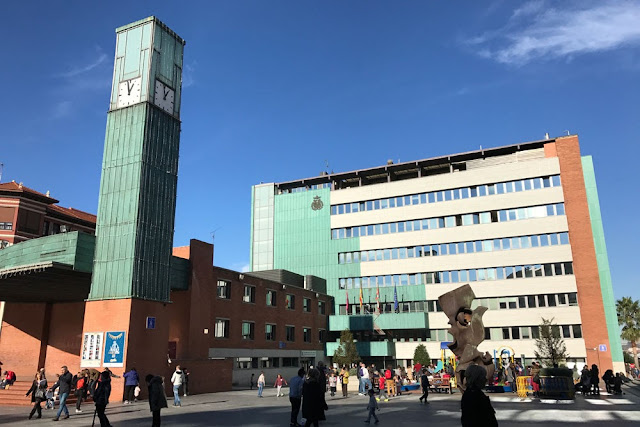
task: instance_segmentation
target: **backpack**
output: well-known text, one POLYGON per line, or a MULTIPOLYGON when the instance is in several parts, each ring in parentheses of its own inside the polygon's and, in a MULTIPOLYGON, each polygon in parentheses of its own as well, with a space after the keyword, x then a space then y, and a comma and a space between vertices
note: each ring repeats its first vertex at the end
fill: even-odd
POLYGON ((85 380, 84 378, 79 378, 76 383, 76 389, 80 389, 84 388, 85 380))
POLYGON ((389 380, 393 377, 392 376, 391 370, 387 369, 385 372, 385 379, 389 380))

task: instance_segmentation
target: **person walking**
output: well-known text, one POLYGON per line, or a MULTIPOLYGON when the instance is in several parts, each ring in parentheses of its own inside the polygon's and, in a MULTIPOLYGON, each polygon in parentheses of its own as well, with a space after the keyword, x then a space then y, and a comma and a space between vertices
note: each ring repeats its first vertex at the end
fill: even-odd
POLYGON ((34 380, 31 387, 27 392, 25 396, 29 396, 31 393, 31 401, 34 405, 29 415, 28 419, 32 419, 33 415, 37 412, 37 419, 42 418, 42 409, 41 405, 42 401, 46 400, 45 396, 47 387, 47 381, 39 371, 35 376, 34 380))
POLYGON ((73 378, 71 374, 68 370, 67 366, 62 366, 61 369, 62 373, 59 377, 57 382, 53 386, 51 389, 52 392, 59 388, 60 406, 55 418, 52 420, 57 421, 60 419, 60 415, 64 412, 63 420, 69 418, 69 412, 66 403, 66 401, 70 393, 71 387, 71 383, 73 378))
POLYGON ((148 388, 149 404, 150 410, 152 413, 152 427, 160 427, 161 423, 161 409, 168 407, 163 384, 163 378, 149 374, 144 378, 148 388))
POLYGON ((131 404, 134 400, 134 393, 135 389, 139 384, 139 377, 137 371, 134 366, 130 371, 124 373, 123 376, 125 380, 124 400, 124 404, 131 404))
POLYGON ((320 382, 320 373, 317 369, 313 368, 309 372, 307 378, 304 382, 302 392, 303 399, 302 404, 302 412, 303 416, 306 420, 305 427, 313 426, 318 427, 320 419, 326 407, 320 382))
POLYGON ((396 395, 395 390, 395 382, 393 378, 393 372, 390 364, 389 366, 388 364, 387 368, 384 373, 385 380, 387 388, 387 395, 390 396, 394 396, 396 395))
POLYGON ((345 367, 347 366, 343 366, 340 375, 341 384, 343 397, 348 397, 348 392, 349 374, 349 370, 345 367))
POLYGON ((467 387, 461 399, 461 407, 462 415, 461 422, 463 427, 497 427, 498 425, 495 415, 495 411, 491 405, 489 397, 485 395, 482 391, 486 383, 487 370, 482 366, 477 365, 470 365, 465 372, 465 378, 467 387))
POLYGON ((368 393, 367 390, 372 389, 372 383, 371 383, 369 371, 366 366, 362 362, 362 372, 361 374, 363 386, 362 385, 363 391, 364 396, 368 393))
POLYGON ((369 401, 368 406, 367 404, 368 415, 367 419, 363 422, 367 423, 371 423, 370 422, 372 415, 375 420, 375 424, 379 423, 379 420, 375 413, 375 411, 380 409, 379 408, 377 402, 374 396, 374 391, 371 387, 368 391, 369 401))
POLYGON ((75 385, 76 407, 75 413, 82 413, 81 406, 83 400, 86 400, 88 387, 88 382, 85 376, 85 371, 80 371, 76 376, 73 381, 75 385))
POLYGON ((93 368, 89 368, 87 371, 89 382, 89 390, 88 388, 89 395, 93 396, 95 389, 97 385, 97 382, 100 376, 100 372, 97 370, 93 368))
POLYGON ((388 397, 385 392, 385 381, 384 376, 380 375, 379 374, 378 379, 379 395, 377 399, 377 401, 382 401, 380 400, 389 401, 388 397))
POLYGON ((185 397, 188 395, 189 389, 189 378, 190 372, 185 368, 183 368, 184 377, 183 392, 183 397, 185 397))
POLYGON ((105 414, 106 407, 108 404, 111 391, 111 379, 110 372, 104 371, 102 373, 93 397, 95 404, 97 416, 99 417, 101 427, 111 427, 108 419, 105 414))
POLYGON ((173 386, 174 403, 173 406, 176 407, 181 407, 181 403, 179 390, 184 381, 184 375, 181 369, 180 365, 177 365, 175 370, 171 378, 171 382, 173 386))
POLYGON ((597 365, 596 364, 592 364, 591 373, 591 382, 593 389, 593 394, 596 395, 600 395, 599 382, 600 382, 599 373, 599 369, 597 365))
POLYGON ((302 393, 304 380, 304 376, 305 372, 303 368, 299 368, 297 375, 290 379, 289 384, 289 398, 291 405, 291 412, 290 427, 301 427, 297 421, 302 401, 302 393))
POLYGON ((423 392, 423 393, 419 400, 422 404, 423 400, 424 400, 425 405, 429 403, 427 399, 428 399, 429 386, 430 386, 426 368, 421 371, 423 372, 420 378, 421 387, 423 392))
POLYGON ((254 385, 254 378, 255 374, 253 373, 251 374, 250 383, 250 390, 252 390, 254 385))
POLYGON ((276 397, 280 397, 285 395, 281 392, 281 390, 283 385, 288 385, 286 381, 282 376, 281 374, 278 374, 274 384, 274 388, 278 387, 277 388, 277 393, 276 397))
POLYGON ((263 389, 265 385, 265 378, 264 373, 262 370, 258 379, 257 383, 258 389, 258 397, 262 398, 263 389))
POLYGON ((338 377, 334 371, 332 371, 328 379, 329 386, 330 390, 330 396, 333 397, 335 396, 337 388, 338 377))
POLYGON ((362 378, 362 374, 364 369, 364 363, 360 362, 358 365, 356 373, 358 382, 358 394, 360 395, 364 395, 364 383, 362 378))

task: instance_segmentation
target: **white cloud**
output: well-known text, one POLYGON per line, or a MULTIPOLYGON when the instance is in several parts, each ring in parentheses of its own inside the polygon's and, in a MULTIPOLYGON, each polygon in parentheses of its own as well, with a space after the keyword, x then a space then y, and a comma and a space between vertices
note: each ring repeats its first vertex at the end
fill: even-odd
POLYGON ((60 119, 66 117, 70 115, 72 110, 72 101, 65 100, 55 104, 52 110, 51 117, 54 119, 60 119))
POLYGON ((194 78, 195 68, 196 63, 192 62, 191 64, 185 64, 184 67, 182 77, 182 87, 185 88, 192 86, 195 82, 194 78))
POLYGON ((74 67, 70 70, 62 73, 57 74, 56 77, 69 78, 84 74, 94 69, 103 63, 107 60, 107 55, 99 49, 97 49, 97 57, 93 58, 89 63, 74 67))
POLYGON ((552 60, 562 58, 570 58, 576 55, 611 50, 630 45, 640 45, 640 2, 595 3, 592 7, 575 9, 562 9, 546 7, 544 1, 531 1, 515 10, 507 22, 501 29, 488 31, 479 36, 466 40, 467 45, 474 45, 474 49, 480 56, 493 59, 501 63, 519 66, 535 60, 552 60))

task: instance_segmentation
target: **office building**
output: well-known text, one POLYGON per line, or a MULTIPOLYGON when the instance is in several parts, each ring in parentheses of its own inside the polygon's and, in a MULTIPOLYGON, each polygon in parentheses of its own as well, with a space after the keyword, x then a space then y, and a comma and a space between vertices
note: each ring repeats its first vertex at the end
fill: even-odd
POLYGON ((256 185, 252 190, 251 270, 287 269, 302 275, 312 274, 327 280, 327 293, 336 299, 329 323, 328 356, 334 353, 340 331, 348 328, 354 333, 361 356, 381 364, 393 360, 410 365, 416 345, 425 344, 433 360, 441 357, 441 343, 449 341, 447 317, 440 310, 437 297, 454 288, 470 282, 479 303, 490 308, 484 317, 485 339, 479 349, 499 353, 503 348, 528 363, 534 358, 535 342, 543 318, 552 319, 565 340, 571 363, 599 363, 602 371, 611 368, 622 371, 622 354, 592 158, 581 155, 578 137, 574 135, 456 154, 341 173, 326 173, 312 178, 256 185))

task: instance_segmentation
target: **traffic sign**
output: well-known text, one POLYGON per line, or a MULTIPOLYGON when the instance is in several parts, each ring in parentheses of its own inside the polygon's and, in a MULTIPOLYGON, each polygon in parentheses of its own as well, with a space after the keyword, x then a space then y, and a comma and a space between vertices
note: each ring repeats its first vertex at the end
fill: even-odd
POLYGON ((601 352, 605 352, 607 351, 607 347, 606 344, 601 344, 598 346, 598 350, 601 352))

